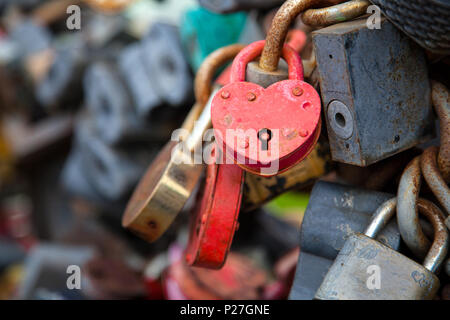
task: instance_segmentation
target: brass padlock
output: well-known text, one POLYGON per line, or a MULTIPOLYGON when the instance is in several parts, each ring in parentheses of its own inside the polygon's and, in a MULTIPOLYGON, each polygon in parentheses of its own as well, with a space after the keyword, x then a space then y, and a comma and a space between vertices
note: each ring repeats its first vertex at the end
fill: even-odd
POLYGON ((434 227, 435 235, 435 240, 422 265, 373 239, 376 235, 388 222, 395 212, 392 202, 396 202, 395 198, 386 202, 378 209, 364 234, 356 233, 349 237, 326 276, 316 294, 315 299, 326 300, 419 300, 433 299, 439 289, 440 283, 435 273, 444 261, 447 254, 449 241, 448 232, 443 222, 438 209, 431 203, 425 200, 419 200, 419 204, 424 214, 434 227))
POLYGON ((247 173, 245 179, 243 199, 242 207, 246 211, 250 211, 259 207, 283 193, 292 189, 305 187, 313 183, 320 177, 326 174, 332 168, 328 146, 326 144, 319 142, 307 158, 289 170, 273 177, 264 177, 251 173, 247 173))

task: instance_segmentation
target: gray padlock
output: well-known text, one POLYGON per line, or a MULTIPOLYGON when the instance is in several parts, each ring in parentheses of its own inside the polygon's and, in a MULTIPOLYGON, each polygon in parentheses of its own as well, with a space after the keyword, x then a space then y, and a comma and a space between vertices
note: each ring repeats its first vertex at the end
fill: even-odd
POLYGON ((342 23, 318 30, 312 33, 320 78, 321 95, 325 111, 328 133, 333 160, 359 166, 367 166, 431 139, 434 135, 434 120, 431 102, 431 92, 424 50, 417 45, 388 21, 383 18, 381 22, 381 28, 372 30, 368 28, 365 19, 342 23))
POLYGON ((172 107, 177 107, 192 103, 193 99, 193 79, 188 62, 185 57, 179 34, 178 28, 172 25, 163 23, 155 23, 148 34, 142 41, 142 45, 144 64, 148 73, 153 79, 153 83, 160 98, 172 107))
MULTIPOLYGON (((311 253, 332 260, 334 260, 350 235, 356 232, 363 232, 370 221, 373 212, 383 203, 394 196, 390 194, 360 189, 323 181, 319 181, 315 185, 310 196, 310 200, 304 215, 302 226, 300 233, 300 245, 301 251, 311 253)), ((378 235, 377 239, 388 245, 396 250, 400 249, 401 238, 394 221, 378 235)))
POLYGON ((449 242, 448 232, 440 216, 431 211, 425 214, 435 228, 435 240, 422 266, 421 265, 392 249, 373 239, 395 214, 395 208, 396 198, 389 200, 378 209, 364 234, 356 233, 349 237, 317 292, 315 298, 322 300, 417 300, 433 299, 439 289, 440 283, 435 273, 439 268, 447 255, 449 242))
POLYGON ((132 44, 125 48, 121 53, 118 60, 118 66, 132 95, 138 116, 148 119, 150 116, 153 109, 162 105, 163 101, 157 92, 154 83, 145 68, 140 44, 132 44))

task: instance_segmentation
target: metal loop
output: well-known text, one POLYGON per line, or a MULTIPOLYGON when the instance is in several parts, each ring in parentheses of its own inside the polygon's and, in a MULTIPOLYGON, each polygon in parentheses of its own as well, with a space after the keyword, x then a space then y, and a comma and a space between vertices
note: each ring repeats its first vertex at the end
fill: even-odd
POLYGON ((418 199, 418 206, 420 211, 427 219, 432 225, 434 230, 434 240, 424 260, 423 265, 425 268, 432 272, 436 272, 440 267, 446 258, 448 253, 449 239, 448 231, 444 223, 442 211, 430 201, 423 199, 418 199))
MULTIPOLYGON (((239 54, 235 59, 232 66, 230 83, 237 82, 241 82, 245 81, 247 65, 261 54, 265 44, 265 40, 261 40, 253 43, 249 45, 239 53, 239 54)), ((302 61, 300 57, 289 44, 285 44, 283 48, 282 54, 283 58, 287 62, 289 69, 289 79, 298 80, 303 80, 303 66, 302 61)))
POLYGON ((450 213, 450 189, 444 180, 439 170, 437 162, 439 147, 431 147, 424 151, 421 157, 421 165, 422 173, 428 185, 433 192, 439 202, 445 210, 448 216, 450 213))
POLYGON ((315 27, 323 27, 347 21, 358 17, 367 13, 367 9, 371 3, 366 0, 355 0, 329 7, 317 9, 310 9, 304 12, 302 16, 302 21, 307 25, 315 27))
POLYGON ((420 258, 424 258, 426 255, 430 246, 430 242, 426 237, 419 223, 418 209, 417 202, 418 201, 421 184, 420 155, 411 161, 407 166, 402 175, 399 186, 397 197, 397 219, 401 236, 413 253, 420 258))
POLYGON ((396 213, 397 198, 393 198, 388 200, 381 205, 376 211, 370 223, 366 229, 364 233, 367 237, 375 238, 378 233, 382 230, 396 213))
POLYGON ((331 1, 317 0, 287 0, 278 11, 273 20, 269 31, 266 38, 266 43, 260 59, 260 68, 268 72, 272 72, 278 69, 278 65, 284 43, 290 26, 296 17, 305 10, 313 7, 314 6, 336 4, 346 1, 344 0, 335 0, 331 1))
MULTIPOLYGON (((424 199, 418 199, 417 202, 418 209, 422 215, 426 217, 432 225, 434 230, 434 240, 430 248, 426 250, 425 257, 423 264, 425 268, 432 272, 436 272, 442 264, 447 256, 449 243, 449 237, 447 229, 444 223, 444 216, 440 209, 431 202, 424 199)), ((386 226, 393 216, 394 216, 397 202, 397 198, 393 198, 385 202, 378 208, 365 232, 366 236, 373 238, 386 226)))
POLYGON ((209 55, 203 62, 198 71, 195 79, 195 83, 194 87, 196 100, 198 104, 205 105, 208 101, 212 91, 212 81, 217 70, 221 67, 228 61, 234 59, 245 46, 240 44, 235 44, 218 49, 209 55))
POLYGON ((117 13, 123 10, 133 2, 135 1, 133 0, 84 0, 86 3, 94 9, 107 13, 117 13))

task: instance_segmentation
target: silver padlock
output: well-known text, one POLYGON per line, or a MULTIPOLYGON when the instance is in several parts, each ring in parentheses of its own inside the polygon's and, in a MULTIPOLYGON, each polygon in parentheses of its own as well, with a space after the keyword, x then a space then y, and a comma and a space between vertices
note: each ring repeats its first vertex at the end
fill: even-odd
MULTIPOLYGON (((316 294, 315 299, 326 300, 419 300, 432 299, 436 294, 440 285, 439 280, 435 274, 445 259, 448 251, 448 232, 440 216, 431 210, 423 210, 426 217, 433 225, 435 233, 435 240, 422 266, 421 265, 392 249, 373 239, 381 229, 385 226, 395 213, 392 204, 396 199, 389 200, 378 209, 364 234, 356 233, 348 239, 322 283, 316 294)), ((429 202, 425 200, 419 200, 425 203, 429 202)))

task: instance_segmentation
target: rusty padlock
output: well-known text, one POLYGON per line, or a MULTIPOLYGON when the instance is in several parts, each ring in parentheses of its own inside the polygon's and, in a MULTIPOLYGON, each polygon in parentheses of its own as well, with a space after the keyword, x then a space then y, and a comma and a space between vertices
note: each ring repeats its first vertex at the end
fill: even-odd
POLYGON ((182 127, 191 133, 179 144, 173 141, 169 142, 159 154, 153 162, 142 179, 129 202, 122 220, 122 224, 125 228, 129 229, 147 241, 152 242, 156 240, 168 229, 191 195, 198 182, 203 171, 203 166, 192 161, 192 154, 186 154, 186 148, 190 153, 203 143, 203 134, 211 126, 210 108, 206 105, 212 89, 211 83, 215 73, 224 63, 236 56, 243 47, 242 45, 232 45, 215 51, 205 60, 198 72, 195 81, 195 90, 197 103, 190 112, 182 127), (199 120, 194 127, 194 121, 199 120))
POLYGON ((289 80, 280 81, 270 86, 266 89, 256 84, 245 81, 246 65, 259 56, 263 50, 266 41, 258 41, 246 47, 236 58, 233 63, 230 83, 219 91, 215 96, 212 102, 212 121, 215 132, 216 141, 225 154, 245 170, 263 176, 273 176, 289 169, 302 160, 312 151, 320 133, 320 120, 321 104, 319 96, 313 87, 303 81, 303 68, 300 56, 288 45, 283 46, 283 57, 289 65, 289 80))
POLYGON ((186 259, 188 264, 192 266, 216 269, 221 269, 226 260, 235 232, 239 225, 238 220, 241 204, 243 190, 244 172, 240 167, 233 164, 218 164, 216 160, 223 156, 214 144, 211 153, 211 159, 207 159, 209 164, 206 170, 206 179, 199 200, 191 218, 190 235, 189 241, 186 252, 186 259))

